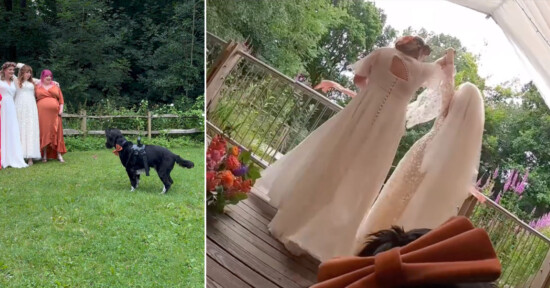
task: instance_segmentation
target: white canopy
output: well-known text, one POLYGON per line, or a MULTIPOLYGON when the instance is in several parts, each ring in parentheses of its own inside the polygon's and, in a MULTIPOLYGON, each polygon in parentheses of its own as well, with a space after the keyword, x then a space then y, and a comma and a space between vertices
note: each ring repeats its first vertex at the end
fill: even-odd
POLYGON ((548 106, 550 106, 550 0, 447 0, 453 3, 469 8, 488 15, 499 25, 513 46, 532 77, 534 83, 548 106))

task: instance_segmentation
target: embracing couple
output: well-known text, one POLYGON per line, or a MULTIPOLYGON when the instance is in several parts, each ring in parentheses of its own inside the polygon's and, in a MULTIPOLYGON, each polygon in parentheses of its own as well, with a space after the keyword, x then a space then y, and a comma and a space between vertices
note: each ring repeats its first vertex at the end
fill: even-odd
POLYGON ((360 88, 359 93, 345 108, 316 130, 298 146, 265 170, 255 189, 279 210, 269 225, 269 231, 295 254, 307 253, 323 261, 335 257, 357 255, 365 246, 366 237, 371 233, 397 225, 406 229, 425 228, 433 229, 456 214, 470 192, 477 176, 484 122, 484 106, 480 91, 472 83, 465 83, 454 89, 454 49, 448 49, 443 57, 432 63, 422 62, 432 51, 420 37, 404 36, 392 47, 377 49, 354 65, 354 84, 360 88), (408 127, 435 119, 432 130, 415 143, 401 160, 391 177, 384 183, 391 168, 400 140, 408 127), (408 102, 422 86, 426 88, 412 104, 408 102))

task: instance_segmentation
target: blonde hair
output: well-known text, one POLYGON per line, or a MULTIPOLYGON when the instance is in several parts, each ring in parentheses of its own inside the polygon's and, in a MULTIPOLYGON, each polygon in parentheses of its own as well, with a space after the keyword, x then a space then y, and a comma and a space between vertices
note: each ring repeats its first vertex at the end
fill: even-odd
POLYGON ((5 62, 2 66, 1 70, 0 71, 0 80, 5 80, 5 70, 9 68, 10 67, 16 67, 16 63, 12 62, 5 62))

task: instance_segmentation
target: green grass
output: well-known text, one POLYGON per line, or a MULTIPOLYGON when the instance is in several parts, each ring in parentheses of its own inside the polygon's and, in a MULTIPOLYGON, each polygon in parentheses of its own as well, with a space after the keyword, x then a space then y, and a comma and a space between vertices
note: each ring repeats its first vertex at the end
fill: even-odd
POLYGON ((92 151, 66 153, 64 165, 52 159, 47 163, 38 163, 26 169, 0 169, 0 287, 204 287, 204 147, 196 147, 171 149, 175 153, 195 163, 195 168, 187 169, 176 166, 172 172, 173 186, 166 195, 160 195, 163 186, 154 169, 149 177, 142 176, 139 188, 134 192, 130 192, 130 184, 120 160, 107 149, 92 151))

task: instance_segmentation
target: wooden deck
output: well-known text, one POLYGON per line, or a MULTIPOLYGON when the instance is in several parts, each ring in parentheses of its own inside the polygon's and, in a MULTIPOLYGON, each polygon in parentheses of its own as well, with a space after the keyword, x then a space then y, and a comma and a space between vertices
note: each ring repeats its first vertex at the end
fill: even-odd
POLYGON ((319 261, 309 256, 296 257, 291 255, 282 244, 270 235, 266 226, 276 213, 276 209, 272 207, 261 199, 251 193, 250 198, 235 205, 228 205, 226 215, 208 215, 207 220, 207 287, 233 287, 237 288, 252 287, 270 288, 281 287, 289 287, 293 288, 308 287, 315 283, 319 261))

